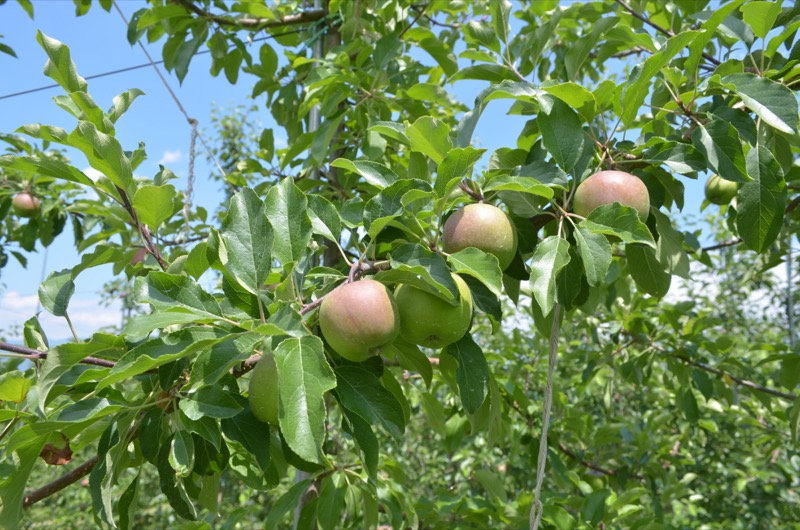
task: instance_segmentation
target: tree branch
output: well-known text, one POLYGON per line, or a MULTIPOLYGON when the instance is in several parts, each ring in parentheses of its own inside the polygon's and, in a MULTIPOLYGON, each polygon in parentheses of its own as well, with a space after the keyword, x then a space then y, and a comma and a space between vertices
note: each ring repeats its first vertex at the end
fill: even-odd
MULTIPOLYGON (((0 341, 0 350, 16 353, 32 360, 43 360, 47 358, 48 352, 37 350, 0 341)), ((116 363, 113 361, 97 358, 98 357, 87 356, 79 361, 79 363, 99 366, 104 367, 113 367, 116 363)))
POLYGON ((26 508, 35 503, 64 489, 90 473, 99 460, 99 456, 94 456, 83 464, 66 474, 38 489, 25 496, 22 507, 26 508))
POLYGON ((215 15, 197 6, 189 0, 171 0, 175 3, 181 6, 200 17, 208 20, 222 26, 232 26, 241 27, 249 29, 260 30, 300 24, 318 21, 326 16, 325 10, 317 9, 313 9, 294 14, 287 15, 275 19, 257 18, 249 18, 245 17, 237 19, 233 19, 215 15))

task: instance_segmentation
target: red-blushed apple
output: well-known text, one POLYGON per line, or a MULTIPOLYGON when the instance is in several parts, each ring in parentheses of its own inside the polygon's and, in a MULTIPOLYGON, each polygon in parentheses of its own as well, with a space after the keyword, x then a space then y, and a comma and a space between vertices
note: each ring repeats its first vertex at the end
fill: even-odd
POLYGON ((279 424, 278 372, 273 353, 265 353, 250 374, 249 391, 249 401, 253 415, 259 420, 275 426, 279 424))
POLYGON ((650 202, 648 190, 642 180, 631 174, 622 171, 612 170, 608 170, 595 173, 580 183, 574 195, 573 206, 574 213, 586 218, 596 207, 617 202, 624 206, 632 207, 636 209, 641 220, 646 220, 649 215, 650 202))
POLYGON ((517 248, 517 235, 515 227, 510 218, 498 207, 484 203, 477 203, 467 205, 454 213, 446 220, 443 230, 443 250, 447 253, 454 253, 469 247, 474 247, 494 255, 498 259, 501 270, 505 270, 514 258, 517 248))
POLYGON ((14 211, 19 217, 30 218, 36 216, 40 208, 40 202, 38 198, 27 192, 23 192, 16 195, 12 200, 12 207, 14 211))
POLYGON ((144 263, 147 255, 147 250, 143 247, 137 251, 131 259, 130 262, 131 265, 134 266, 138 264, 144 263))
POLYGON ((320 306, 319 319, 321 332, 331 348, 344 358, 356 362, 362 362, 375 355, 379 355, 383 349, 394 341, 399 331, 399 318, 396 303, 390 291, 380 282, 369 279, 365 279, 341 285, 326 295, 320 306))
POLYGON ((395 298, 400 316, 400 327, 401 337, 408 342, 431 348, 441 348, 462 338, 469 330, 473 312, 473 305, 471 293, 465 281, 458 275, 452 274, 459 293, 458 303, 454 305, 428 292, 407 284, 400 284, 395 291, 395 298))
POLYGON ((723 179, 716 174, 712 174, 706 182, 704 189, 706 199, 711 203, 718 205, 724 205, 729 203, 737 195, 738 187, 737 183, 723 179))

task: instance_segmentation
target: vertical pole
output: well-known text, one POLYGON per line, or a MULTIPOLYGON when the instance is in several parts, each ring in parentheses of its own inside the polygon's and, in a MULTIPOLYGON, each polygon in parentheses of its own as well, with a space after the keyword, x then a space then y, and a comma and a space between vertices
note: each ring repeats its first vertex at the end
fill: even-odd
POLYGON ((787 235, 787 255, 786 266, 787 282, 786 307, 788 326, 788 335, 790 350, 794 353, 796 344, 794 327, 793 286, 793 265, 792 236, 789 232, 787 235))

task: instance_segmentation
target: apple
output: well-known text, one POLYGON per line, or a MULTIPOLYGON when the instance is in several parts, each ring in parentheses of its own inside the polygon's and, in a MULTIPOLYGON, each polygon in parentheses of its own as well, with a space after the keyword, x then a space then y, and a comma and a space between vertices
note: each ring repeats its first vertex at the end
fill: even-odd
POLYGON ((517 234, 514 224, 502 210, 495 206, 484 203, 477 203, 467 205, 454 213, 446 220, 443 230, 443 250, 447 253, 453 253, 469 247, 474 247, 494 255, 499 261, 501 270, 505 270, 514 258, 517 248, 517 234))
POLYGON ((716 174, 712 174, 706 182, 704 189, 706 199, 711 203, 719 205, 723 205, 727 204, 736 196, 738 189, 737 183, 723 179, 716 174))
POLYGON ((402 339, 415 344, 436 349, 441 348, 462 338, 469 331, 473 310, 473 303, 471 293, 465 281, 458 275, 452 274, 459 292, 459 300, 456 306, 428 292, 407 284, 400 284, 394 292, 400 317, 400 328, 402 339))
POLYGON ((142 247, 135 254, 131 259, 130 262, 131 265, 134 266, 138 264, 144 263, 147 255, 147 252, 146 248, 142 247))
POLYGON ((12 207, 15 213, 20 217, 30 218, 36 216, 40 208, 40 200, 28 192, 22 192, 15 196, 12 201, 12 207))
POLYGON ((323 336, 334 351, 346 359, 356 362, 362 362, 375 355, 379 355, 384 347, 393 342, 399 331, 399 316, 394 298, 389 290, 380 282, 368 279, 340 285, 328 294, 321 303, 319 316, 320 328, 323 336))
POLYGON ((650 202, 648 190, 643 182, 638 177, 622 171, 606 170, 591 175, 580 184, 575 193, 573 203, 574 213, 586 218, 596 207, 616 202, 636 209, 641 220, 646 220, 649 215, 650 202))
POLYGON ((273 353, 267 353, 258 361, 250 376, 249 389, 249 401, 253 415, 259 420, 278 427, 279 400, 278 387, 278 373, 273 353))

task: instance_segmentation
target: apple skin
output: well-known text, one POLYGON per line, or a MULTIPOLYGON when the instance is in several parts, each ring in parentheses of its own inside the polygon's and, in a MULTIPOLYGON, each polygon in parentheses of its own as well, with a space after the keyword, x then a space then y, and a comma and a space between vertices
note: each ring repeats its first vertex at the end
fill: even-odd
POLYGON ((130 263, 133 267, 138 264, 144 263, 147 255, 147 250, 143 247, 138 250, 135 255, 131 258, 130 263))
POLYGON ((650 205, 649 194, 645 185, 638 177, 622 171, 606 170, 591 175, 579 185, 574 195, 573 206, 574 213, 586 218, 596 207, 616 202, 636 209, 641 220, 644 221, 648 218, 650 205))
POLYGON ((460 302, 454 306, 430 293, 407 284, 402 284, 395 289, 395 297, 400 315, 400 331, 404 340, 422 346, 438 349, 459 340, 468 332, 471 322, 473 311, 472 295, 465 281, 458 275, 452 274, 460 295, 460 302))
POLYGON ((251 374, 249 385, 249 401, 253 415, 261 421, 278 427, 279 404, 278 377, 277 368, 273 353, 265 353, 257 363, 251 374))
POLYGON ((711 203, 718 205, 724 205, 729 203, 737 195, 738 189, 737 183, 726 180, 713 173, 706 182, 704 189, 706 199, 711 203))
POLYGON ((14 211, 19 217, 30 218, 36 216, 40 208, 40 203, 39 199, 27 192, 16 194, 12 201, 12 207, 14 211))
POLYGON ((501 270, 506 270, 516 254, 518 238, 515 226, 509 217, 498 207, 484 203, 476 203, 467 205, 454 213, 446 220, 443 230, 443 250, 447 253, 454 253, 469 247, 474 247, 494 255, 498 259, 501 270))
POLYGON ((400 330, 398 309, 391 292, 380 282, 368 278, 339 286, 327 295, 320 306, 319 321, 322 334, 333 350, 346 359, 356 362, 362 362, 375 355, 379 355, 384 347, 392 343, 397 336, 400 330))

